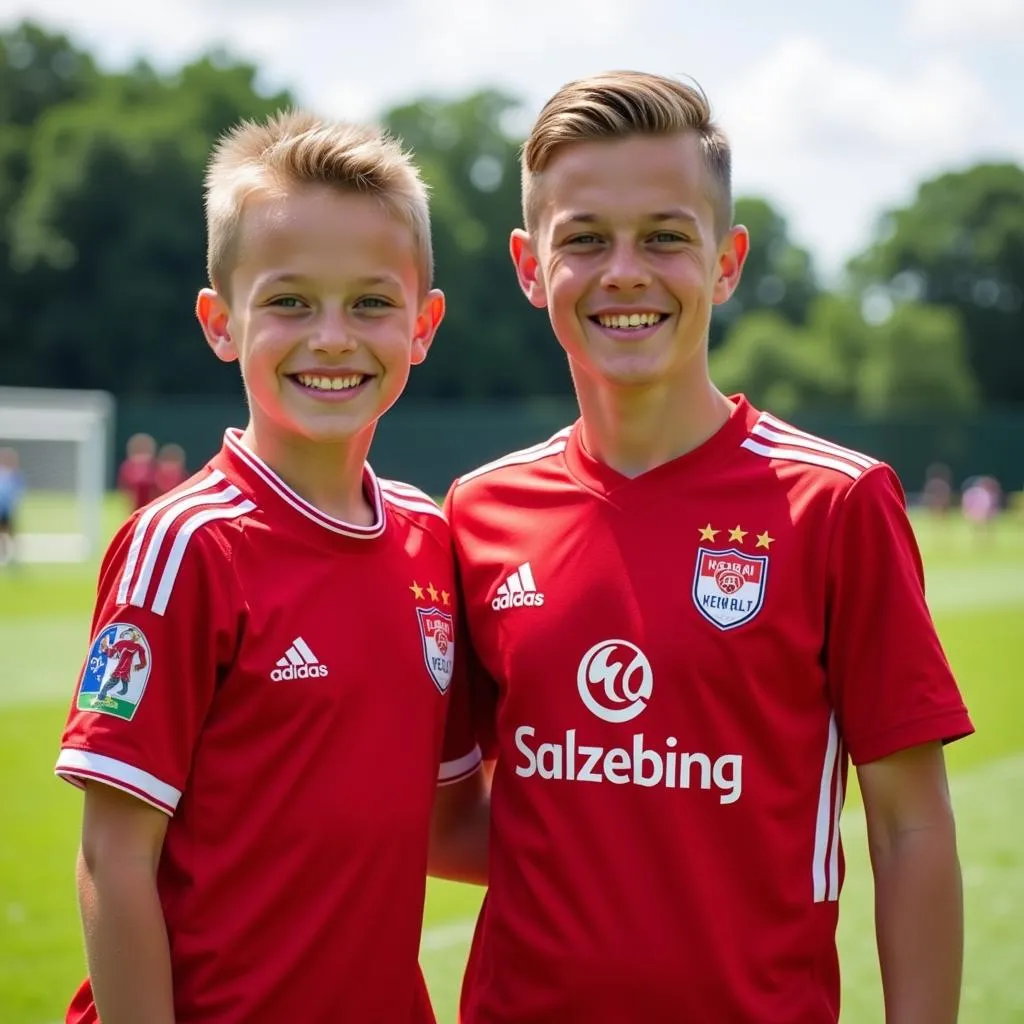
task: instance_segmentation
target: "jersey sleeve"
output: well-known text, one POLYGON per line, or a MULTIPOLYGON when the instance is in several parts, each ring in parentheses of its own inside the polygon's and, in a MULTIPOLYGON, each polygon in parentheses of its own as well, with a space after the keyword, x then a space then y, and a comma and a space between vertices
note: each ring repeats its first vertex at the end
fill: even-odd
POLYGON ((80 786, 93 779, 125 791, 173 815, 186 783, 195 744, 222 672, 226 670, 237 640, 237 598, 229 552, 223 543, 200 530, 154 530, 143 515, 131 518, 112 540, 101 568, 90 643, 70 709, 55 770, 57 775, 80 786))
POLYGON ((477 740, 471 708, 466 665, 468 652, 464 632, 457 641, 455 664, 448 702, 441 761, 438 777, 438 785, 448 785, 468 777, 478 770, 482 762, 481 750, 477 740))
POLYGON ((926 605, 921 558, 907 513, 902 488, 894 472, 882 463, 863 474, 846 493, 831 544, 828 571, 826 666, 828 684, 841 735, 855 764, 873 761, 914 745, 932 741, 950 742, 974 731, 926 605))

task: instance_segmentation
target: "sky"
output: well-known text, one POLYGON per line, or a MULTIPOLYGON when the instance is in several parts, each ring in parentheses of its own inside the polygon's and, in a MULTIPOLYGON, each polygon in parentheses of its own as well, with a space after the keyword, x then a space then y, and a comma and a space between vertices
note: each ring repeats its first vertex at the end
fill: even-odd
POLYGON ((111 69, 142 59, 169 70, 216 46, 257 64, 267 87, 290 89, 300 102, 330 116, 372 119, 390 106, 427 95, 454 98, 483 87, 498 87, 523 100, 519 129, 524 132, 546 98, 572 78, 617 67, 693 77, 704 87, 734 149, 734 193, 766 196, 786 215, 794 240, 810 249, 824 278, 833 279, 848 258, 869 244, 881 213, 910 201, 920 180, 984 160, 1024 160, 1024 0, 861 0, 856 4, 827 4, 814 0, 696 5, 677 0, 244 0, 88 0, 0 0, 0 27, 27 17, 67 33, 111 69))

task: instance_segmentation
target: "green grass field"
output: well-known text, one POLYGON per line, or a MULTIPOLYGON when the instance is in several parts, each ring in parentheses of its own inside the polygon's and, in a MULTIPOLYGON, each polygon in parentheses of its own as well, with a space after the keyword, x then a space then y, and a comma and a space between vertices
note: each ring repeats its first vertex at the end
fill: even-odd
MULTIPOLYGON (((958 822, 967 903, 967 951, 962 1020, 965 1024, 1010 1024, 1024 1020, 1024 760, 1024 689, 1019 668, 1024 650, 1024 521, 1007 519, 985 540, 971 536, 961 522, 917 524, 928 570, 930 604, 977 727, 977 735, 948 749, 958 822)), ((60 731, 85 648, 96 565, 28 566, 0 572, 0 644, 4 684, 0 691, 0 768, 6 783, 2 800, 3 837, 0 841, 0 1020, 5 1024, 49 1024, 62 1019, 67 999, 81 978, 83 962, 73 880, 80 794, 51 775, 60 731)), ((843 818, 849 871, 841 905, 840 940, 844 974, 844 1023, 872 1024, 883 1020, 872 932, 872 893, 862 822, 854 792, 843 818)), ((453 1023, 461 973, 480 891, 463 886, 430 884, 422 958, 441 1024, 453 1023)), ((25 508, 25 528, 59 528, 60 516, 53 503, 39 503, 37 515, 25 508)), ((123 511, 113 500, 107 513, 111 531, 123 511)))

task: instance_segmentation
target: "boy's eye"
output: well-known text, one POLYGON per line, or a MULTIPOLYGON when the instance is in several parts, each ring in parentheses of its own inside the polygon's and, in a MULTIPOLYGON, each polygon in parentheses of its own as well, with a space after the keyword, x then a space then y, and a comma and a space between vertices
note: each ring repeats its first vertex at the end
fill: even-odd
POLYGON ((658 232, 652 236, 652 240, 658 243, 682 243, 687 241, 686 237, 676 232, 658 232))
POLYGON ((292 309, 301 308, 304 304, 301 299, 295 296, 281 296, 270 299, 267 304, 273 306, 281 308, 292 309))
POLYGON ((590 245, 599 243, 601 239, 598 235, 586 233, 588 234, 579 234, 571 236, 562 243, 565 245, 590 245))
POLYGON ((365 296, 357 301, 356 308, 370 308, 374 309, 389 308, 394 305, 390 300, 377 296, 365 296))

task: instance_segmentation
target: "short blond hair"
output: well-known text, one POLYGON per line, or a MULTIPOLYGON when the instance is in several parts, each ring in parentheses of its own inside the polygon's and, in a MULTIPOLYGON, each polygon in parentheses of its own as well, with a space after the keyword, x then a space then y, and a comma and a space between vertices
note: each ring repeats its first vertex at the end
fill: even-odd
POLYGON ((433 260, 427 187, 414 163, 398 142, 378 126, 322 120, 310 112, 299 110, 280 111, 262 121, 245 120, 235 126, 218 139, 208 163, 205 180, 205 206, 207 226, 207 270, 212 287, 224 292, 233 267, 245 199, 257 192, 276 194, 318 185, 377 196, 388 211, 412 230, 422 291, 427 292, 433 281, 433 260))
POLYGON ((529 231, 536 225, 538 180, 559 147, 579 142, 622 138, 637 134, 658 135, 691 132, 698 136, 710 182, 716 234, 720 239, 732 226, 731 152, 727 137, 713 119, 709 99, 698 83, 689 84, 669 77, 634 71, 612 71, 572 81, 560 88, 542 108, 523 147, 521 159, 523 220, 529 231))

